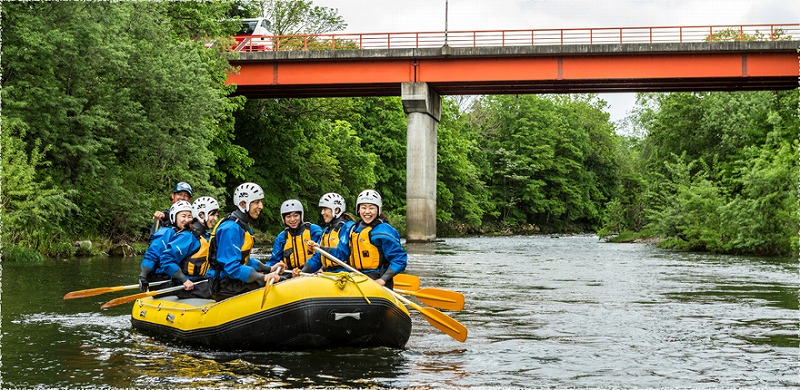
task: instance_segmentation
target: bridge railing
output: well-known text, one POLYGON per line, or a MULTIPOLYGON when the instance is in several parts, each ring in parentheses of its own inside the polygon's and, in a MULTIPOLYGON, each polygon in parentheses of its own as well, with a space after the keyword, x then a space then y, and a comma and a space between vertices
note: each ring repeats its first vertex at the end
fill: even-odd
POLYGON ((424 48, 437 48, 446 44, 452 47, 528 46, 656 43, 681 43, 719 41, 749 41, 800 40, 800 24, 751 24, 747 25, 686 26, 590 28, 514 30, 493 30, 434 32, 408 32, 325 34, 307 35, 289 35, 273 36, 273 50, 281 51, 290 50, 334 50, 357 49, 424 48))

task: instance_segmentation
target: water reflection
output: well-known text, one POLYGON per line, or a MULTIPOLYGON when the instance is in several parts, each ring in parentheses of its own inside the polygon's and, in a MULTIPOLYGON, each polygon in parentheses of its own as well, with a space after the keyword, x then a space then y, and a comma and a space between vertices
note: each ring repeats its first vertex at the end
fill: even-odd
POLYGON ((402 368, 407 365, 402 351, 386 348, 354 349, 347 348, 293 352, 225 352, 188 350, 175 347, 151 346, 152 351, 135 357, 134 362, 140 367, 141 381, 138 385, 145 386, 170 387, 183 386, 189 383, 203 387, 225 386, 288 387, 293 388, 313 386, 352 387, 375 386, 405 373, 402 368))

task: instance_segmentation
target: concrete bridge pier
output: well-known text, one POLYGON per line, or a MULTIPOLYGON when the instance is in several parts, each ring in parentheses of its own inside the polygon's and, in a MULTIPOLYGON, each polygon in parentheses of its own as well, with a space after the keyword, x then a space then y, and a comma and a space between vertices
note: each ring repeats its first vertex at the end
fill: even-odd
POLYGON ((407 242, 428 242, 436 239, 436 195, 437 173, 437 127, 441 117, 441 99, 438 93, 423 82, 408 82, 401 85, 402 104, 407 117, 407 199, 406 203, 407 229, 407 242))

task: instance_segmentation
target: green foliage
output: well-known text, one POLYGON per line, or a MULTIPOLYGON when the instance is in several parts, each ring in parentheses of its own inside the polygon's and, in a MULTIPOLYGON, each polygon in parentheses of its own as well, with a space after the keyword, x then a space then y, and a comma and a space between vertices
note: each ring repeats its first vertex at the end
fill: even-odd
MULTIPOLYGON (((211 175, 216 162, 224 161, 232 173, 241 175, 247 163, 243 150, 231 145, 231 114, 242 100, 227 98, 231 88, 224 85, 229 64, 220 53, 190 39, 193 34, 213 34, 218 32, 213 26, 223 17, 225 7, 217 3, 191 3, 182 7, 175 3, 36 2, 3 4, 3 131, 12 122, 25 129, 19 136, 29 159, 37 153, 48 164, 39 166, 36 179, 46 187, 47 177, 73 207, 59 227, 72 236, 107 235, 117 237, 137 237, 145 232, 152 210, 164 208, 169 188, 178 180, 188 181, 201 193, 214 195, 220 192, 216 186, 224 179, 224 173, 211 175)), ((54 234, 41 226, 34 226, 45 235, 54 234)), ((17 230, 13 219, 7 228, 17 230)))
POLYGON ((25 262, 37 262, 44 261, 45 257, 38 250, 33 248, 20 246, 15 244, 7 243, 7 242, 2 245, 2 249, 0 252, 0 256, 4 261, 25 262))
MULTIPOLYGON (((279 214, 280 204, 287 199, 294 198, 301 200, 306 209, 306 220, 315 221, 318 215, 316 206, 321 195, 327 192, 339 192, 351 203, 360 190, 376 185, 377 177, 374 171, 378 161, 377 156, 365 145, 362 138, 348 121, 331 119, 352 108, 347 99, 265 99, 248 102, 244 110, 236 115, 236 138, 243 143, 255 162, 248 175, 249 180, 261 184, 265 191, 265 210, 258 224, 263 229, 277 234, 283 227, 279 214)), ((229 180, 228 187, 233 188, 240 183, 229 180)))
POLYGON ((2 171, 0 176, 2 185, 2 233, 0 239, 3 257, 12 258, 31 258, 24 248, 30 248, 44 252, 53 243, 63 236, 62 225, 76 207, 68 198, 72 191, 64 192, 53 186, 51 179, 42 169, 50 164, 43 159, 46 150, 42 150, 39 140, 34 140, 33 148, 28 148, 24 140, 27 132, 27 125, 18 119, 4 116, 2 120, 3 127, 0 136, 2 143, 2 171))
POLYGON ((311 0, 264 0, 264 14, 272 23, 273 34, 278 35, 317 34, 344 30, 347 25, 336 9, 324 7, 315 6, 311 0))
POLYGON ((443 101, 442 117, 438 126, 437 177, 437 222, 440 230, 453 230, 462 234, 471 231, 478 231, 482 225, 482 221, 488 201, 488 193, 484 184, 480 178, 480 171, 473 161, 480 152, 478 145, 478 136, 474 131, 468 120, 468 116, 461 113, 453 100, 446 98, 443 101))
POLYGON ((798 140, 791 144, 783 140, 761 148, 753 147, 747 149, 753 155, 746 165, 737 172, 741 175, 742 189, 728 204, 720 209, 727 228, 725 232, 730 241, 728 251, 744 252, 768 255, 788 255, 797 254, 799 249, 797 235, 800 230, 800 212, 798 208, 797 186, 800 180, 798 140))
POLYGON ((382 195, 384 210, 400 213, 405 213, 406 163, 406 134, 407 130, 406 117, 403 111, 400 97, 378 97, 376 98, 354 98, 352 109, 343 119, 348 120, 357 134, 362 140, 363 149, 381 157, 375 161, 374 175, 375 182, 366 184, 365 188, 373 187, 382 195))
POLYGON ((571 231, 597 228, 602 219, 600 207, 616 189, 613 129, 608 122, 608 115, 602 112, 602 104, 592 96, 569 98, 559 98, 532 96, 489 96, 480 101, 474 113, 481 137, 488 168, 483 179, 487 184, 495 206, 489 213, 503 225, 512 227, 533 224, 546 230, 571 231))
POLYGON ((726 200, 719 187, 707 178, 703 169, 693 175, 695 163, 687 162, 685 154, 680 157, 675 156, 675 162, 665 162, 667 174, 659 174, 660 179, 652 182, 651 194, 650 225, 654 233, 662 237, 677 238, 684 242, 684 249, 722 251, 726 244, 720 235, 722 221, 720 211, 726 200))
POLYGON ((728 41, 756 41, 779 40, 790 40, 793 38, 787 35, 784 30, 778 29, 771 31, 768 27, 765 32, 756 30, 754 33, 746 33, 742 30, 730 28, 718 31, 709 36, 706 40, 711 42, 728 41))
MULTIPOLYGON (((768 255, 796 255, 798 250, 797 232, 800 225, 797 196, 798 162, 797 140, 800 136, 800 119, 798 115, 798 90, 776 92, 759 92, 645 95, 640 97, 641 106, 637 120, 648 134, 634 150, 641 150, 640 164, 648 169, 640 175, 648 184, 644 195, 648 228, 667 240, 661 244, 677 248, 732 253, 748 253, 768 255)), ((633 207, 634 200, 621 200, 623 205, 633 207)))

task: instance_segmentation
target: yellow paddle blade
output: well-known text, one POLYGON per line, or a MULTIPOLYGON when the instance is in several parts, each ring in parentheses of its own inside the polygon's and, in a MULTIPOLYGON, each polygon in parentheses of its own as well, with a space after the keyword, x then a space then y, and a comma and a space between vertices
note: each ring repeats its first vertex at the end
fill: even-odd
POLYGON ((442 309, 459 311, 463 309, 464 305, 464 298, 463 294, 454 291, 435 288, 424 288, 417 291, 407 291, 398 289, 394 290, 399 293, 416 297, 423 303, 435 307, 442 309))
POLYGON ((408 291, 416 291, 420 289, 420 279, 416 276, 408 274, 402 273, 394 276, 393 278, 395 287, 408 291))
POLYGON ((270 279, 268 284, 265 285, 263 294, 262 299, 261 306, 262 310, 266 301, 267 296, 273 285, 274 284, 273 279, 270 279))
POLYGON ((460 342, 465 342, 468 331, 466 327, 457 321, 441 312, 435 309, 427 307, 421 307, 416 305, 412 305, 415 309, 419 311, 430 324, 451 337, 460 342))
POLYGON ((66 294, 65 293, 64 300, 72 299, 95 296, 107 293, 137 288, 139 288, 138 284, 134 285, 130 285, 111 287, 104 287, 88 289, 70 292, 66 294))

